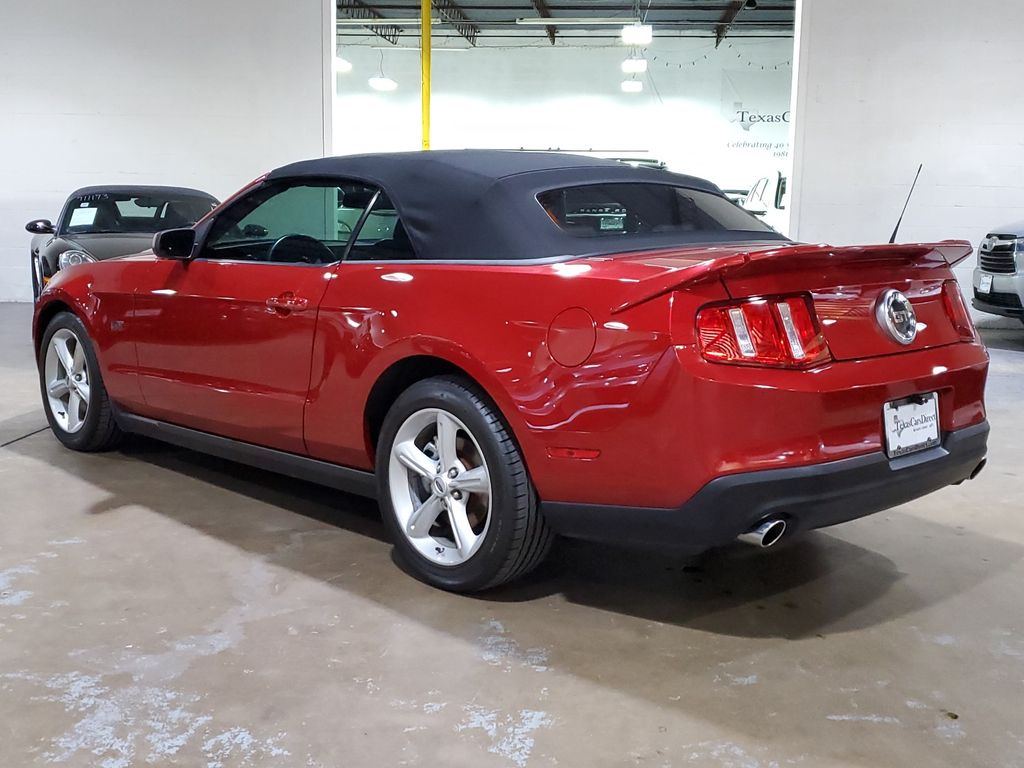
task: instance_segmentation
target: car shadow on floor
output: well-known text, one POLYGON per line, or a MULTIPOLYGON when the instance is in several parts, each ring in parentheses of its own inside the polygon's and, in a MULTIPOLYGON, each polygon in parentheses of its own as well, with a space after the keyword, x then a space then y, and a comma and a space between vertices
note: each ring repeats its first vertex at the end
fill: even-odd
MULTIPOLYGON (((140 436, 130 435, 120 453, 132 459, 139 459, 168 470, 215 485, 231 492, 249 496, 260 501, 319 522, 383 542, 387 540, 376 502, 359 496, 343 493, 327 487, 298 480, 217 457, 191 451, 140 436)), ((141 504, 151 507, 151 500, 137 500, 141 504)), ((123 502, 114 501, 114 506, 122 506, 123 502)))
POLYGON ((986 346, 990 348, 1018 352, 1024 352, 1024 326, 1015 322, 1011 327, 1005 327, 1001 324, 997 327, 986 327, 982 325, 978 326, 979 335, 986 346))
MULTIPOLYGON (((367 573, 380 574, 381 546, 349 549, 344 557, 325 554, 323 538, 353 533, 381 543, 387 540, 375 502, 146 439, 132 438, 121 453, 102 455, 69 454, 65 469, 110 494, 90 511, 94 514, 137 504, 284 567, 387 605, 430 624, 435 613, 423 607, 423 595, 435 594, 445 606, 462 599, 480 603, 545 603, 558 596, 574 604, 726 636, 801 638, 873 627, 953 598, 1012 565, 1022 557, 1021 546, 895 511, 870 517, 871 532, 882 541, 900 541, 900 553, 911 559, 899 566, 880 552, 851 542, 846 534, 813 532, 765 552, 741 545, 686 558, 665 553, 628 551, 576 541, 558 541, 546 563, 520 582, 465 599, 433 592, 416 583, 366 577, 367 573), (247 518, 245 502, 227 511, 190 506, 173 497, 174 489, 158 487, 162 481, 172 484, 176 475, 260 502, 260 519, 247 518), (311 532, 322 534, 316 558, 291 545, 296 534, 311 533, 308 519, 322 523, 311 532), (943 562, 943 579, 918 578, 908 587, 905 568, 943 562), (123 467, 137 461, 150 465, 147 480, 134 479, 123 467), (965 549, 984 552, 984 568, 968 563, 962 555, 965 549), (927 548, 917 553, 905 543, 926 540, 927 548), (365 561, 353 563, 352 549, 365 561), (261 536, 251 535, 262 523, 261 536)), ((44 461, 63 449, 46 434, 17 442, 6 449, 44 461)), ((437 629, 453 630, 446 619, 437 629)))
MULTIPOLYGON (((682 559, 666 554, 606 548, 575 541, 560 541, 559 554, 521 584, 512 584, 487 596, 489 600, 510 601, 534 600, 558 592, 571 602, 719 635, 752 638, 778 637, 792 640, 875 627, 946 600, 978 583, 969 577, 955 586, 925 591, 903 585, 907 574, 885 555, 823 531, 812 531, 765 551, 740 545, 712 550, 699 556, 682 559)), ((997 559, 1003 569, 1022 556, 999 542, 992 542, 1002 552, 997 559)), ((938 539, 948 535, 941 525, 926 524, 922 527, 936 530, 938 539)))

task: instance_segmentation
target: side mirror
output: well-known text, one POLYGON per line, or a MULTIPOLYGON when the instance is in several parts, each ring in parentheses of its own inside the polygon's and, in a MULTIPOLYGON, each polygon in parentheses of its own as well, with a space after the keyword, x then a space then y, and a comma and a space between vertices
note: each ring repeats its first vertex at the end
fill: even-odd
POLYGON ((25 227, 26 231, 33 234, 53 234, 55 231, 54 226, 50 220, 46 219, 38 219, 29 222, 25 227))
POLYGON ((181 260, 188 260, 192 258, 196 240, 195 230, 191 228, 169 229, 158 233, 154 236, 152 248, 157 257, 181 260))

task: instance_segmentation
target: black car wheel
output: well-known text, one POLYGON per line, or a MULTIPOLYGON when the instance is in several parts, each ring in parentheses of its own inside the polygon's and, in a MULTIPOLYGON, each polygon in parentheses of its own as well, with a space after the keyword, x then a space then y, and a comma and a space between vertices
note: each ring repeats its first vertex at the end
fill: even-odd
POLYGON ((469 592, 491 588, 525 574, 541 562, 551 546, 552 533, 538 510, 537 498, 518 447, 496 407, 473 384, 461 378, 446 376, 419 381, 398 397, 385 418, 378 443, 376 460, 379 498, 384 520, 400 557, 417 576, 435 586, 452 591, 469 592))
POLYGON ((111 449, 121 440, 122 433, 115 423, 111 405, 103 383, 97 359, 85 327, 79 318, 69 312, 61 312, 52 319, 44 333, 38 356, 38 367, 44 408, 50 427, 57 439, 67 447, 79 451, 98 451, 111 449))

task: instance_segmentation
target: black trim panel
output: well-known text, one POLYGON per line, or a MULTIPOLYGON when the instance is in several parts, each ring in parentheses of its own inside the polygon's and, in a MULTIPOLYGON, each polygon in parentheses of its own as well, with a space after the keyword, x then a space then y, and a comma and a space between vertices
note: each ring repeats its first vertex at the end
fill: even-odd
POLYGON ((377 495, 376 477, 373 473, 342 466, 299 455, 236 440, 128 413, 116 408, 114 413, 118 426, 124 431, 149 437, 189 449, 344 491, 375 499, 377 495))
POLYGON ((541 510, 555 531, 565 536, 600 541, 695 552, 727 544, 769 517, 784 517, 790 530, 809 530, 848 521, 896 506, 974 476, 980 469, 986 454, 989 425, 985 422, 946 434, 940 446, 891 460, 881 452, 813 465, 722 476, 709 482, 680 508, 639 508, 542 501, 541 510))
POLYGON ((1011 295, 1018 300, 1016 307, 1011 303, 1000 303, 998 304, 983 300, 977 293, 971 303, 974 308, 987 313, 1016 318, 1020 318, 1024 317, 1024 308, 1021 307, 1019 298, 1014 294, 1000 294, 1003 295, 1011 295))

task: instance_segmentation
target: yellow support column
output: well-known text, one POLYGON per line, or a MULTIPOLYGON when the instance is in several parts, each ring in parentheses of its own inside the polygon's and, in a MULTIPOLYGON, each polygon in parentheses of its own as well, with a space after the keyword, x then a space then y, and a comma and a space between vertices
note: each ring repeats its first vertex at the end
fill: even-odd
POLYGON ((421 104, 422 126, 422 149, 427 151, 430 147, 431 51, 431 0, 421 0, 421 104))

